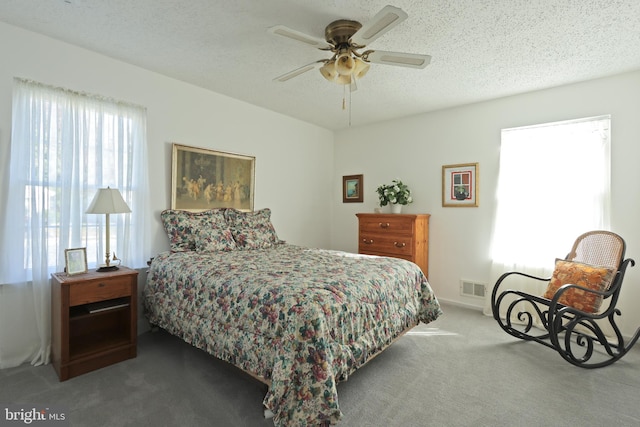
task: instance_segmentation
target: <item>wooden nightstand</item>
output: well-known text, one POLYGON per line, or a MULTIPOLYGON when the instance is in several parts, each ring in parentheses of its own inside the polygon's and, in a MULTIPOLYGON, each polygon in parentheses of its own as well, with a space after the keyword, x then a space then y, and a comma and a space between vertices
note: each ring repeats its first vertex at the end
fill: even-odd
POLYGON ((119 270, 104 273, 92 272, 71 276, 64 273, 52 273, 52 363, 61 381, 137 356, 137 271, 121 266, 119 270))

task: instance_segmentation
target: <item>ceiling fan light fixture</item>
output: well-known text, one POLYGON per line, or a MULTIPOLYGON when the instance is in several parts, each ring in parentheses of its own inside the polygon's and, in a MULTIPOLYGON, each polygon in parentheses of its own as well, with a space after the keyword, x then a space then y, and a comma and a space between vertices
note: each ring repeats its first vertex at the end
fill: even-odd
POLYGON ((356 64, 354 59, 349 51, 344 52, 339 54, 336 60, 336 69, 337 73, 343 76, 350 76, 353 72, 355 68, 356 64))
POLYGON ((338 75, 338 73, 336 70, 336 66, 335 61, 331 60, 332 61, 328 61, 320 68, 320 72, 325 79, 333 83, 338 75))
POLYGON ((344 75, 340 74, 338 74, 337 78, 333 81, 336 83, 342 85, 347 85, 351 84, 352 78, 352 76, 348 74, 344 75))
POLYGON ((368 71, 370 67, 370 64, 358 58, 355 58, 355 66, 353 72, 353 74, 354 78, 359 79, 365 76, 368 71))
POLYGON ((324 51, 331 52, 333 56, 329 59, 322 59, 280 76, 273 80, 283 82, 314 68, 318 68, 322 76, 328 81, 341 85, 349 85, 351 91, 356 91, 356 82, 367 74, 371 63, 422 69, 430 63, 431 57, 427 55, 375 50, 370 49, 363 52, 359 50, 369 47, 369 43, 383 35, 408 18, 408 14, 399 8, 387 5, 364 25, 357 21, 346 19, 337 19, 326 26, 324 40, 281 25, 269 28, 269 33, 312 46, 324 51))

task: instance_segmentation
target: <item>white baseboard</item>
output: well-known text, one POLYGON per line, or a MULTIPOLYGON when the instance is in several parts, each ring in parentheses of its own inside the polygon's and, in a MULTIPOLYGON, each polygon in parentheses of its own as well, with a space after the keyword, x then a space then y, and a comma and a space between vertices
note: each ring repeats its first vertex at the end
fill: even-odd
POLYGON ((445 299, 439 298, 438 296, 438 301, 445 304, 452 305, 456 306, 470 309, 482 312, 484 308, 482 304, 482 306, 464 303, 462 302, 445 299))

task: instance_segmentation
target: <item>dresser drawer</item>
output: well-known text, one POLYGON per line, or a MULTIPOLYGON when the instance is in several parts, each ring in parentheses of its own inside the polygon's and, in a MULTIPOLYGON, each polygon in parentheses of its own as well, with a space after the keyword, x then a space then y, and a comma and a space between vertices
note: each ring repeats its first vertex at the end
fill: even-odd
POLYGON ((94 281, 82 283, 77 283, 69 285, 69 305, 73 306, 85 304, 93 302, 107 300, 131 295, 131 290, 132 280, 130 276, 123 276, 121 277, 112 277, 94 281))
POLYGON ((413 251, 414 242, 413 237, 399 236, 387 236, 376 234, 361 233, 360 237, 359 250, 360 253, 399 255, 411 256, 413 251))
POLYGON ((401 217, 396 215, 386 215, 388 216, 383 216, 368 218, 360 218, 360 233, 371 233, 401 235, 406 235, 410 236, 413 235, 414 229, 414 222, 412 218, 401 217))

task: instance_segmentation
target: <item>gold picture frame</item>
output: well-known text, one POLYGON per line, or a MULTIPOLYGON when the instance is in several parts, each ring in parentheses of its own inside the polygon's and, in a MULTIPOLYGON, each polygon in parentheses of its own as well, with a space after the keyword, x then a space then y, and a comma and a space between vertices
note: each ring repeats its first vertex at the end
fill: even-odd
POLYGON ((188 146, 174 143, 172 153, 172 168, 171 209, 176 209, 196 212, 216 208, 233 208, 243 211, 254 211, 255 157, 188 146))
POLYGON ((478 183, 479 163, 465 163, 467 164, 444 165, 442 168, 442 207, 479 207, 479 202, 478 191, 479 187, 478 183))
POLYGON ((343 184, 342 188, 343 196, 343 203, 358 202, 363 202, 363 174, 343 176, 343 184))
POLYGON ((86 248, 77 248, 65 249, 65 271, 68 276, 86 273, 88 270, 86 251, 86 248))

